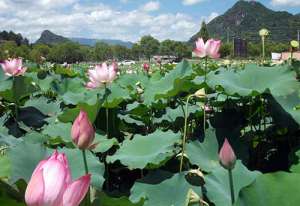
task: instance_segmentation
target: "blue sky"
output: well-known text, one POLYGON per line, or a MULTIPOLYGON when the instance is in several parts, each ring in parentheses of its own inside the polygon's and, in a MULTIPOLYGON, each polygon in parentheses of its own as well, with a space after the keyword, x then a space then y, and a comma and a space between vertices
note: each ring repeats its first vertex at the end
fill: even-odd
MULTIPOLYGON (((223 13, 237 2, 234 0, 39 0, 35 1, 29 0, 0 0, 0 30, 11 30, 21 33, 33 42, 39 38, 40 34, 43 30, 48 29, 58 34, 69 37, 99 38, 128 40, 134 42, 139 40, 141 36, 150 34, 161 40, 167 39, 186 40, 198 31, 202 20, 210 21, 215 17, 223 13)), ((266 6, 274 10, 285 11, 292 13, 300 13, 300 0, 259 0, 266 6)))

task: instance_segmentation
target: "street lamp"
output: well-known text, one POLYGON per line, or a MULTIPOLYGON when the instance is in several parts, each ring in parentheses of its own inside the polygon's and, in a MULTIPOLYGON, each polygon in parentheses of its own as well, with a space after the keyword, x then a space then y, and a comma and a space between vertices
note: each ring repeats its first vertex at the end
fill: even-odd
POLYGON ((259 35, 261 36, 262 42, 262 51, 263 61, 264 63, 265 55, 265 38, 269 35, 269 31, 266 29, 264 28, 259 31, 259 35))

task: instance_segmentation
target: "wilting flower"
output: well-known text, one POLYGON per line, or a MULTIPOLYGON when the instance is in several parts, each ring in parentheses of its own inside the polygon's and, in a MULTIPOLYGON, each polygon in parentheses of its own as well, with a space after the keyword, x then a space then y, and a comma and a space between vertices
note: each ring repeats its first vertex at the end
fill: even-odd
POLYGON ((146 63, 144 63, 143 66, 144 71, 148 73, 150 69, 150 65, 146 63))
POLYGON ((77 145, 79 149, 87 149, 91 147, 94 140, 95 135, 95 131, 93 126, 91 122, 89 121, 87 113, 85 111, 81 110, 79 114, 75 120, 72 126, 71 132, 71 136, 73 140, 73 142, 77 145))
POLYGON ((112 64, 108 66, 106 63, 102 63, 101 65, 96 65, 94 69, 89 69, 88 72, 89 81, 86 86, 92 89, 104 86, 106 84, 110 83, 116 78, 117 74, 117 69, 118 71, 117 65, 116 63, 112 63, 112 64))
POLYGON ((64 153, 59 154, 56 150, 52 155, 52 156, 45 160, 43 160, 38 164, 33 173, 26 189, 25 196, 25 200, 28 206, 78 206, 85 196, 88 190, 90 183, 90 174, 83 176, 73 182, 71 178, 71 173, 69 168, 67 159, 64 153))
POLYGON ((205 98, 206 97, 206 93, 204 88, 200 88, 202 89, 197 90, 194 94, 196 97, 201 98, 205 98))
POLYGON ((221 45, 221 41, 219 40, 209 39, 205 44, 204 41, 202 38, 199 38, 196 43, 196 47, 194 50, 194 54, 199 57, 204 58, 202 57, 207 57, 207 56, 215 59, 220 57, 220 55, 219 50, 221 45))
POLYGON ((10 59, 3 61, 5 62, 0 63, 5 74, 5 75, 10 76, 17 76, 22 75, 26 72, 27 68, 22 66, 22 60, 21 58, 17 58, 15 59, 10 59))
POLYGON ((223 145, 219 153, 219 157, 221 165, 226 169, 233 169, 235 165, 236 159, 235 153, 234 152, 232 148, 227 139, 226 137, 223 145))

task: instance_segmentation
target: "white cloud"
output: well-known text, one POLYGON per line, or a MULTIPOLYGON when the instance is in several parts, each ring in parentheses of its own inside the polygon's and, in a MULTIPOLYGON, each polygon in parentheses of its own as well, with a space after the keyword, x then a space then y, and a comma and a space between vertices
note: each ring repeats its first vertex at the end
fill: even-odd
POLYGON ((272 0, 271 3, 272 5, 277 6, 300 6, 300 1, 298 0, 272 0))
POLYGON ((192 5, 200 3, 206 0, 183 0, 182 3, 184 5, 192 5))
POLYGON ((41 1, 36 1, 42 6, 53 8, 58 7, 63 7, 71 5, 78 1, 79 0, 39 0, 41 1))
POLYGON ((215 18, 219 16, 220 15, 216 12, 212 12, 208 17, 204 17, 206 22, 208 23, 215 18))
POLYGON ((8 8, 7 4, 4 0, 0 0, 0 14, 2 9, 3 10, 4 10, 8 8))
POLYGON ((160 5, 159 1, 150 1, 144 5, 142 9, 145 11, 151 12, 149 11, 155 11, 159 10, 160 6, 160 5))
MULTIPOLYGON (((76 0, 68 0, 64 1, 64 5, 60 4, 55 9, 53 5, 48 7, 42 6, 41 3, 34 3, 30 4, 28 0, 0 0, 0 4, 4 2, 7 8, 2 15, 0 11, 0 30, 11 30, 22 34, 33 42, 38 39, 42 31, 46 29, 50 30, 54 33, 68 37, 75 37, 117 39, 136 42, 141 38, 141 36, 149 34, 160 40, 169 39, 180 40, 184 41, 187 40, 198 31, 200 26, 199 19, 194 19, 191 15, 180 13, 150 13, 144 10, 144 7, 128 11, 118 9, 102 3, 92 4, 83 4, 76 0)), ((209 17, 203 17, 204 19, 209 20, 216 16, 216 13, 212 13, 209 17)), ((43 0, 43 4, 49 3, 49 1, 43 0)))

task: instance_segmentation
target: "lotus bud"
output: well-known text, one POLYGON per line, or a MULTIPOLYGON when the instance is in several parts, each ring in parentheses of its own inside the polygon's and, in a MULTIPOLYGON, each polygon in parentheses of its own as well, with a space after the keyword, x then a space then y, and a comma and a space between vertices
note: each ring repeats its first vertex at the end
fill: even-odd
POLYGON ((236 161, 236 157, 234 152, 232 148, 227 139, 226 137, 225 140, 221 149, 219 153, 220 164, 226 169, 230 170, 234 168, 236 161))
POLYGON ((25 201, 28 206, 53 206, 64 205, 75 206, 79 205, 85 196, 88 190, 90 183, 91 178, 90 174, 85 175, 74 181, 72 181, 71 176, 71 171, 70 171, 67 158, 64 153, 59 153, 56 151, 47 159, 41 161, 34 170, 25 192, 25 201))
POLYGON ((72 126, 71 135, 73 141, 78 147, 78 148, 83 150, 85 149, 89 149, 92 144, 94 140, 95 135, 95 131, 90 121, 89 121, 87 113, 85 111, 81 110, 78 116, 75 120, 72 126))
POLYGON ((143 66, 144 71, 148 73, 150 69, 150 65, 146 63, 144 63, 143 66))

